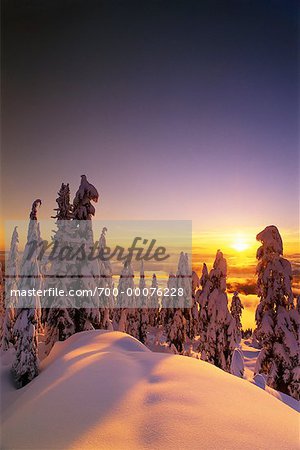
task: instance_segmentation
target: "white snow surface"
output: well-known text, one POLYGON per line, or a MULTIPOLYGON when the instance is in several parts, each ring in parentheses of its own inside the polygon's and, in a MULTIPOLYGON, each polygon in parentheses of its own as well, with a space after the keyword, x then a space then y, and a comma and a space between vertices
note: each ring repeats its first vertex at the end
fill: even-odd
POLYGON ((265 377, 261 373, 254 376, 257 357, 258 357, 260 350, 254 347, 253 344, 252 339, 247 339, 241 341, 241 350, 243 354, 245 372, 244 373, 244 378, 262 388, 267 392, 286 404, 288 405, 296 411, 300 412, 300 402, 288 395, 271 388, 266 383, 265 377))
POLYGON ((2 361, 1 374, 2 408, 2 449, 107 449, 165 449, 268 449, 292 450, 298 448, 299 418, 297 412, 248 381, 229 374, 206 362, 189 357, 152 352, 138 341, 125 333, 104 331, 88 331, 73 335, 66 342, 57 342, 48 357, 43 361, 40 375, 22 389, 15 390, 9 379, 9 366, 2 361))

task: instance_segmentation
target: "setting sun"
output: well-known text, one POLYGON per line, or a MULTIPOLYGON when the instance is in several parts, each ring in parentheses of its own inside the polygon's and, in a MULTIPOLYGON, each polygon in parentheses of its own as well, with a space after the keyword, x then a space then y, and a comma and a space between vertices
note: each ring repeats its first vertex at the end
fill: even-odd
POLYGON ((247 242, 245 238, 240 236, 238 237, 237 237, 231 246, 234 249, 239 252, 241 252, 247 250, 250 246, 247 242))

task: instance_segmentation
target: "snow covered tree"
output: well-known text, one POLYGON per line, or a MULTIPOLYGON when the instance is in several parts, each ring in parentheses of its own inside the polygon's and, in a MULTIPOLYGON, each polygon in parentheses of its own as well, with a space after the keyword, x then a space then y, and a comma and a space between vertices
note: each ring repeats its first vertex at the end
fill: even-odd
POLYGON ((191 340, 192 339, 193 339, 198 335, 199 331, 199 306, 198 302, 196 298, 197 292, 200 286, 200 280, 198 275, 194 270, 192 273, 192 301, 191 316, 189 329, 188 334, 191 340))
POLYGON ((230 310, 231 314, 235 321, 236 333, 236 345, 239 345, 241 340, 242 334, 242 326, 241 319, 242 311, 244 308, 238 295, 238 292, 234 292, 232 299, 230 310))
POLYGON ((61 187, 58 193, 58 197, 56 200, 58 207, 54 209, 56 211, 56 215, 51 217, 59 220, 70 220, 73 216, 72 210, 72 206, 70 202, 70 191, 69 184, 66 184, 62 183, 61 187))
MULTIPOLYGON (((79 276, 74 278, 74 290, 84 292, 88 294, 82 297, 76 296, 75 299, 76 304, 74 320, 75 326, 75 332, 84 331, 94 329, 94 325, 98 327, 100 322, 99 301, 98 295, 90 295, 88 292, 98 293, 94 290, 97 286, 96 280, 99 278, 99 265, 97 260, 89 261, 86 258, 84 262, 76 261, 74 267, 75 273, 79 276)), ((76 229, 75 237, 72 244, 73 248, 82 247, 87 255, 90 249, 95 247, 91 220, 95 213, 95 209, 91 202, 97 202, 99 197, 97 189, 87 181, 86 175, 81 175, 81 183, 76 193, 73 203, 73 223, 76 229)))
MULTIPOLYGON (((42 203, 41 199, 37 199, 33 202, 32 206, 29 218, 30 218, 31 221, 37 221, 37 214, 40 207, 41 207, 42 203)), ((40 239, 39 226, 38 222, 33 222, 32 228, 37 228, 37 231, 34 232, 34 236, 33 234, 34 239, 38 240, 40 239)), ((29 225, 29 229, 31 226, 31 222, 29 225)))
POLYGON ((176 350, 176 352, 183 353, 184 349, 184 344, 186 340, 186 330, 187 324, 183 312, 181 308, 177 308, 174 313, 168 331, 168 340, 171 347, 174 346, 176 350))
POLYGON ((191 269, 189 265, 188 256, 186 253, 181 252, 179 260, 177 275, 177 290, 179 293, 182 289, 182 295, 179 295, 179 302, 183 309, 183 313, 186 320, 186 330, 188 338, 192 340, 196 336, 198 329, 198 306, 195 300, 194 293, 194 288, 193 284, 197 278, 192 274, 191 269))
POLYGON ((256 374, 261 373, 265 375, 267 384, 273 388, 290 395, 297 399, 300 398, 299 344, 299 330, 300 318, 299 313, 295 307, 291 286, 292 274, 291 264, 283 256, 283 245, 279 230, 274 226, 268 226, 261 232, 256 237, 262 244, 257 251, 257 257, 258 261, 257 270, 258 279, 257 280, 258 294, 260 301, 256 311, 256 321, 257 327, 254 333, 257 340, 262 348, 258 357, 255 370, 256 374))
POLYGON ((177 291, 182 290, 182 294, 178 293, 178 303, 184 308, 191 308, 192 302, 192 274, 189 263, 187 253, 181 252, 180 254, 177 272, 176 276, 177 278, 177 291))
POLYGON ((146 308, 140 308, 139 311, 140 316, 139 317, 139 339, 142 343, 146 344, 147 342, 147 336, 149 325, 149 318, 148 309, 146 308))
POLYGON ((76 220, 90 220, 95 214, 95 208, 90 201, 98 202, 99 196, 97 189, 91 184, 87 181, 87 177, 85 175, 81 175, 81 183, 76 193, 73 203, 73 218, 76 220))
POLYGON ((13 332, 16 338, 16 351, 15 360, 12 366, 12 372, 18 387, 22 387, 38 375, 39 370, 37 330, 39 319, 38 312, 40 308, 40 304, 38 296, 29 296, 28 291, 34 288, 37 290, 41 288, 41 279, 37 257, 37 250, 32 251, 32 243, 36 242, 40 239, 37 219, 37 211, 41 203, 39 199, 33 203, 30 215, 30 220, 28 229, 27 242, 25 248, 20 271, 20 278, 19 289, 27 294, 20 299, 16 309, 16 319, 13 332))
MULTIPOLYGON (((93 325, 100 325, 99 299, 95 290, 99 279, 99 262, 95 259, 90 261, 86 258, 81 262, 80 257, 69 260, 60 258, 52 260, 49 272, 50 278, 46 287, 54 287, 67 293, 71 290, 84 292, 85 296, 63 297, 44 299, 44 304, 49 300, 51 304, 46 317, 46 349, 48 353, 57 340, 64 340, 76 332, 93 329, 93 325)), ((82 175, 80 185, 73 202, 73 207, 70 203, 70 192, 69 185, 63 183, 56 199, 57 205, 55 218, 57 227, 53 240, 58 245, 58 249, 71 248, 74 255, 81 250, 86 256, 94 245, 91 217, 96 213, 91 201, 97 202, 99 196, 95 187, 88 182, 86 176, 82 175)))
POLYGON ((148 297, 149 303, 148 301, 149 309, 148 307, 149 321, 149 325, 153 327, 157 325, 159 320, 159 303, 158 288, 158 284, 156 274, 153 274, 152 279, 149 298, 148 297))
POLYGON ((194 270, 192 273, 192 293, 195 298, 195 296, 196 292, 200 285, 200 280, 196 272, 194 270))
POLYGON ((200 281, 198 276, 194 270, 190 276, 190 270, 188 266, 187 254, 186 256, 186 274, 184 275, 184 279, 187 280, 188 291, 185 292, 187 307, 189 302, 191 306, 184 309, 184 315, 186 319, 187 323, 187 335, 190 340, 192 340, 197 336, 199 327, 199 316, 198 303, 196 300, 196 291, 199 287, 199 283, 200 281))
POLYGON ((102 230, 101 235, 99 241, 99 272, 100 276, 98 286, 103 289, 102 293, 99 297, 100 311, 100 319, 99 328, 103 329, 112 330, 113 328, 112 323, 110 319, 110 308, 113 308, 114 305, 113 292, 112 269, 110 261, 104 258, 104 254, 106 246, 106 235, 107 229, 105 226, 102 230))
MULTIPOLYGON (((98 327, 100 322, 99 299, 97 288, 97 284, 99 280, 99 267, 98 260, 95 259, 90 261, 86 258, 83 262, 79 260, 75 261, 75 271, 76 275, 73 282, 73 288, 75 292, 81 292, 85 294, 82 296, 76 295, 75 299, 76 305, 74 322, 75 324, 75 332, 85 331, 94 329, 94 326, 98 327)), ((86 255, 90 248, 94 247, 94 243, 92 227, 92 222, 88 220, 80 223, 78 230, 77 231, 77 237, 80 243, 80 246, 84 246, 86 255)), ((76 249, 76 241, 72 244, 76 249)))
POLYGON ((18 248, 19 240, 17 229, 17 227, 15 227, 12 235, 10 249, 6 265, 6 272, 7 276, 6 281, 6 307, 3 325, 2 342, 2 350, 7 351, 10 345, 15 343, 13 328, 15 320, 15 307, 18 303, 18 298, 16 293, 12 293, 18 289, 19 261, 19 252, 18 248))
MULTIPOLYGON (((74 334, 74 317, 72 314, 74 310, 71 308, 61 308, 63 307, 58 308, 53 305, 50 312, 48 322, 47 320, 45 331, 45 353, 48 354, 52 348, 56 341, 64 341, 69 337, 74 334)), ((63 286, 60 286, 59 289, 63 288, 63 286)), ((61 306, 60 302, 58 306, 61 306)), ((66 298, 67 302, 69 300, 66 298)))
POLYGON ((204 335, 201 340, 199 350, 201 354, 201 358, 221 368, 226 371, 230 370, 231 359, 233 351, 236 345, 236 333, 235 322, 228 309, 228 301, 226 291, 227 264, 222 252, 218 249, 213 267, 207 279, 206 269, 203 274, 205 291, 200 299, 200 318, 202 318, 201 309, 204 308, 204 315, 207 322, 204 327, 204 335))
POLYGON ((208 298, 212 285, 209 276, 207 266, 204 262, 202 270, 202 274, 199 282, 201 289, 197 291, 196 296, 196 300, 199 305, 199 323, 198 327, 199 337, 199 351, 201 354, 201 359, 206 360, 206 357, 208 350, 207 331, 209 322, 208 309, 208 298))
POLYGON ((139 309, 137 308, 128 308, 127 310, 126 323, 125 331, 132 336, 139 340, 140 340, 140 316, 139 309))
POLYGON ((169 276, 167 284, 168 294, 163 296, 161 304, 160 317, 161 322, 167 334, 167 330, 169 326, 170 319, 172 318, 174 305, 173 302, 173 297, 169 294, 175 289, 177 285, 176 281, 176 277, 174 273, 170 273, 169 276))
POLYGON ((169 319, 167 327, 167 338, 171 346, 174 346, 179 353, 183 352, 185 343, 187 338, 187 330, 189 324, 185 316, 185 312, 190 319, 190 314, 192 299, 192 276, 188 261, 188 255, 182 252, 181 253, 179 259, 176 277, 176 295, 173 299, 173 304, 175 308, 169 312, 169 319))
POLYGON ((141 308, 147 308, 148 302, 148 292, 146 284, 145 277, 144 267, 143 260, 141 260, 140 270, 139 285, 139 289, 138 306, 141 308))
MULTIPOLYGON (((47 289, 52 287, 65 292, 64 296, 51 297, 43 299, 46 305, 50 306, 45 327, 45 346, 46 354, 48 354, 56 341, 63 341, 75 333, 73 298, 68 296, 67 294, 70 288, 70 280, 68 277, 70 274, 70 266, 67 262, 58 259, 52 261, 50 269, 48 274, 51 275, 45 287, 47 289)), ((54 238, 54 239, 58 241, 62 238, 61 244, 66 242, 65 232, 63 232, 61 236, 58 230, 54 238)), ((58 224, 58 228, 60 229, 60 224, 58 224)))
MULTIPOLYGON (((12 333, 14 322, 14 309, 12 308, 4 307, 3 305, 3 310, 1 313, 1 318, 0 323, 1 321, 0 329, 1 345, 2 351, 6 351, 10 348, 10 343, 13 344, 14 342, 13 331, 12 333)), ((0 292, 0 300, 4 305, 4 298, 2 292, 0 292)))
POLYGON ((139 285, 139 296, 138 300, 139 314, 139 339, 142 343, 146 344, 147 340, 147 336, 149 325, 149 311, 147 306, 148 302, 148 297, 146 287, 145 276, 144 269, 143 260, 141 260, 140 274, 139 285))
POLYGON ((135 301, 134 296, 129 294, 134 293, 134 273, 131 264, 125 261, 124 266, 121 272, 118 287, 118 293, 116 301, 116 308, 114 309, 113 322, 113 326, 115 330, 125 331, 127 326, 126 325, 128 310, 130 307, 134 307, 135 301))
MULTIPOLYGON (((51 260, 50 268, 49 268, 46 279, 45 290, 52 288, 64 291, 65 295, 63 297, 59 296, 55 297, 49 295, 47 298, 43 297, 43 316, 45 323, 45 346, 46 354, 48 354, 56 341, 63 341, 75 333, 75 328, 74 319, 75 313, 73 299, 67 295, 70 288, 70 276, 72 275, 73 261, 69 262, 65 259, 59 257, 51 260)), ((58 251, 68 245, 72 239, 74 233, 71 220, 72 215, 70 201, 70 193, 69 184, 62 183, 56 201, 58 206, 55 210, 57 214, 52 218, 57 218, 56 224, 57 228, 53 237, 54 246, 57 246, 58 251)))
MULTIPOLYGON (((126 278, 124 276, 125 287, 124 294, 121 294, 123 303, 125 307, 126 311, 126 320, 125 331, 132 336, 139 340, 140 338, 140 317, 139 308, 137 308, 135 293, 134 274, 132 266, 128 262, 127 267, 127 273, 125 270, 126 278)), ((122 320, 121 323, 122 326, 122 320)))
POLYGON ((199 331, 199 312, 198 303, 196 300, 195 296, 193 294, 192 299, 192 306, 190 310, 189 320, 188 329, 188 337, 192 340, 198 335, 199 331))

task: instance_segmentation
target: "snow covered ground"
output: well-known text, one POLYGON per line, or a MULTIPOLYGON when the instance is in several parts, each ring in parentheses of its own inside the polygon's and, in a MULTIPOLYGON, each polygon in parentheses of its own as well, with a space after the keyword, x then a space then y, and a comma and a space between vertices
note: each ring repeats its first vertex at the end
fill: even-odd
MULTIPOLYGON (((296 411, 248 381, 228 374, 209 364, 197 359, 165 353, 154 353, 129 335, 118 332, 92 331, 75 334, 65 342, 57 342, 48 358, 43 361, 41 374, 24 388, 16 391, 10 380, 9 367, 2 358, 1 368, 2 440, 1 449, 123 449, 261 449, 285 449, 292 450, 298 448, 299 417, 296 411)), ((249 377, 252 369, 250 349, 246 366, 249 377)))
MULTIPOLYGON (((240 346, 240 349, 243 355, 244 367, 244 378, 250 382, 255 384, 267 392, 297 411, 300 412, 300 405, 298 401, 290 396, 275 390, 266 385, 265 381, 262 375, 255 377, 254 376, 256 361, 260 350, 252 345, 252 338, 248 339, 242 339, 240 346)), ((161 327, 157 328, 150 328, 149 338, 147 346, 154 352, 174 354, 166 340, 166 338, 163 334, 161 327)), ((198 337, 192 342, 188 341, 185 344, 185 353, 195 358, 199 358, 199 354, 197 349, 199 344, 198 337)))
POLYGON ((244 358, 244 365, 245 369, 244 378, 251 382, 255 383, 260 386, 264 388, 266 392, 267 392, 297 411, 300 410, 298 401, 290 396, 283 393, 275 390, 266 385, 262 379, 261 383, 262 374, 255 378, 254 375, 256 360, 260 350, 252 346, 251 340, 245 340, 241 341, 241 348, 244 358))

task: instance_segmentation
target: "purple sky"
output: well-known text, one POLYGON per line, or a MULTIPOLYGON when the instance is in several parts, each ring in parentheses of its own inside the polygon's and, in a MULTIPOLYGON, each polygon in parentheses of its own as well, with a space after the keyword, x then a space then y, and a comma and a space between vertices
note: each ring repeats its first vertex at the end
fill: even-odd
POLYGON ((193 219, 195 231, 258 228, 274 223, 281 229, 296 231, 298 227, 298 187, 299 179, 298 128, 297 3, 293 1, 140 1, 35 1, 3 1, 3 102, 2 187, 5 219, 26 218, 32 201, 38 197, 44 200, 40 218, 49 218, 55 205, 56 193, 62 181, 70 183, 73 195, 79 184, 81 174, 85 174, 100 192, 100 203, 97 208, 97 218, 120 219, 193 219))

